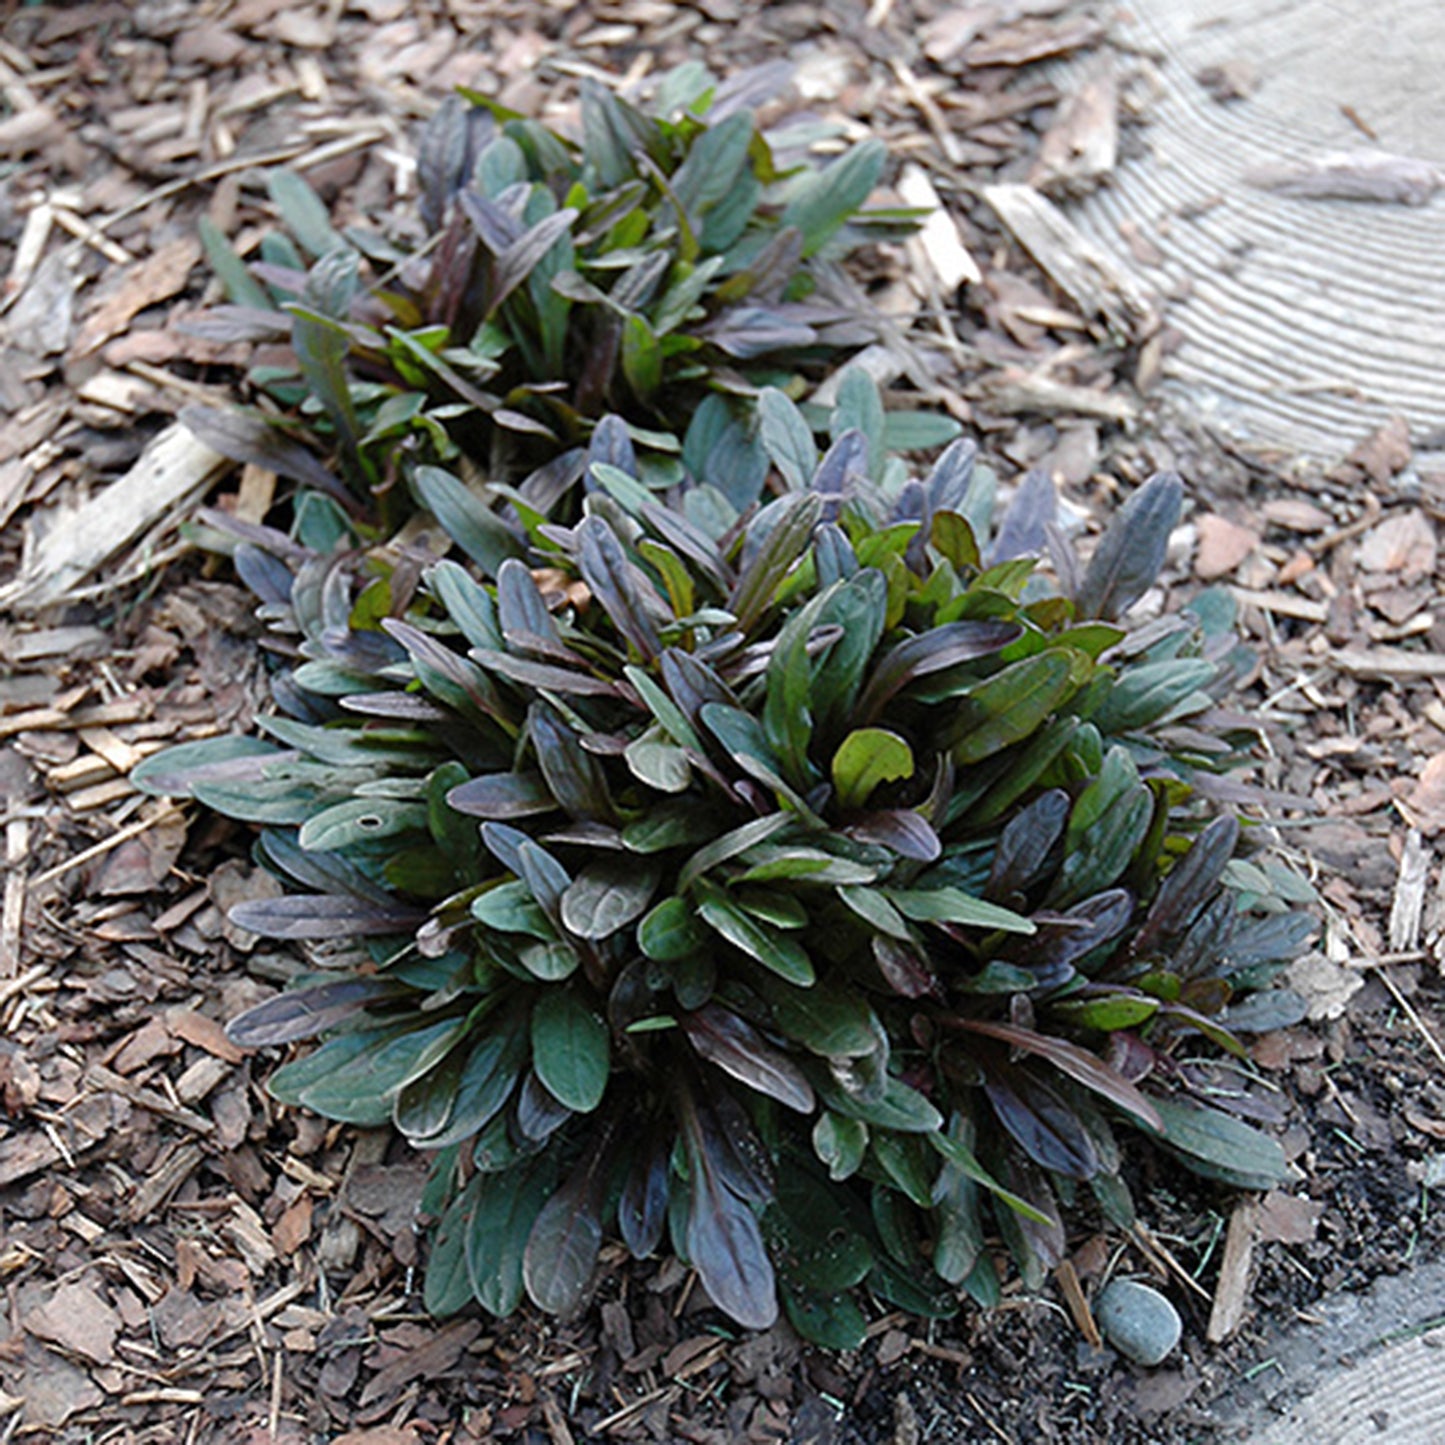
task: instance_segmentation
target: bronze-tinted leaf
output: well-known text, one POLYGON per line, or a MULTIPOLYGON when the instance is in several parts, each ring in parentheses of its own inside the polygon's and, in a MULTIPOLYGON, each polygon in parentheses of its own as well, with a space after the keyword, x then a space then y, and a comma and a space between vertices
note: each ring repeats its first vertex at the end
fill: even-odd
POLYGON ((710 1003, 681 1017, 680 1023, 698 1054, 749 1086, 802 1113, 809 1113, 815 1105, 813 1090, 796 1064, 778 1049, 766 1042, 756 1029, 732 1012, 716 1004, 710 1003))
POLYGON ((1183 486, 1177 473, 1157 473, 1131 497, 1110 524, 1096 548, 1085 571, 1076 601, 1080 616, 1112 619, 1120 616, 1151 587, 1164 563, 1170 534, 1178 523, 1182 508, 1183 486))
POLYGON ((320 940, 411 932, 425 920, 425 914, 397 903, 387 908, 349 895, 288 895, 278 898, 249 900, 233 906, 229 914, 230 921, 237 927, 267 938, 295 940, 305 939, 320 940))

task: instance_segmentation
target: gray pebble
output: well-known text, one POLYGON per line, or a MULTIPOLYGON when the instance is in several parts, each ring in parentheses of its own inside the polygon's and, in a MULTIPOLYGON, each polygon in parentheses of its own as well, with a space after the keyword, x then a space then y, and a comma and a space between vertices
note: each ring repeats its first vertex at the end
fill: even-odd
POLYGON ((1167 1298, 1149 1286, 1129 1280, 1116 1280, 1107 1286, 1100 1296, 1095 1311, 1096 1319, 1105 1338, 1125 1357, 1143 1366, 1155 1366, 1162 1362, 1178 1344, 1182 1330, 1181 1317, 1167 1298))

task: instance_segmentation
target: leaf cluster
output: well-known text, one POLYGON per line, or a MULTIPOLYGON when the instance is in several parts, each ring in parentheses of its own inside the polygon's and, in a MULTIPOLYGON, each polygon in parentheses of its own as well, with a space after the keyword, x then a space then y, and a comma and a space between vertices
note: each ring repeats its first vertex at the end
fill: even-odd
POLYGON ((393 1126, 438 1157, 432 1201, 441 1218, 425 1287, 431 1309, 576 1308, 610 1231, 640 1258, 668 1243, 737 1323, 764 1327, 783 1309, 808 1338, 848 1347, 863 1337, 858 1289, 918 1314, 948 1314, 959 1294, 997 1298, 996 1233, 1031 1284, 1062 1256, 1064 1210, 1087 1188, 1114 1220, 1132 1217, 1116 1129, 1136 1128, 1203 1175, 1262 1188, 1285 1174, 1276 1142, 1209 1097, 1189 1059, 1202 1038, 1236 1054, 1227 1011, 1299 952, 1312 928, 1287 881, 1240 859, 1240 824, 1205 805, 1207 779, 1236 765, 1248 741, 1217 702, 1238 660, 1228 608, 1215 595, 1135 629, 1120 619, 1153 583, 1181 505, 1178 478, 1161 474, 1137 491, 1083 565, 1058 527, 1048 480, 1027 477, 995 528, 995 479, 958 440, 919 478, 884 452, 880 407, 852 378, 823 442, 781 389, 763 390, 758 415, 774 487, 741 507, 705 479, 665 499, 646 483, 615 417, 595 429, 579 507, 553 517, 537 496, 475 494, 439 468, 416 480, 465 562, 395 545, 324 547, 319 513, 308 537, 231 524, 235 560, 291 662, 277 674, 268 739, 218 739, 174 749, 144 763, 135 780, 260 825, 257 855, 292 891, 233 909, 234 922, 268 938, 331 941, 327 971, 251 1011, 231 1031, 248 1047, 327 1039, 272 1076, 275 1097, 344 1122, 393 1126))
POLYGON ((787 83, 788 66, 767 66, 720 83, 696 62, 664 75, 647 101, 628 101, 593 79, 580 85, 580 143, 470 91, 448 99, 427 124, 418 155, 420 233, 411 245, 355 227, 339 232, 302 176, 283 169, 270 176, 271 197, 286 229, 263 238, 260 263, 247 267, 214 228, 206 232, 207 249, 232 301, 196 324, 207 335, 284 342, 292 359, 257 367, 252 379, 293 414, 295 435, 320 437, 336 452, 339 480, 267 418, 192 410, 190 424, 220 450, 329 491, 354 512, 379 494, 384 523, 399 523, 402 468, 430 462, 517 479, 538 462, 551 462, 550 476, 574 466, 596 420, 607 412, 624 418, 656 481, 678 481, 682 465, 673 436, 698 415, 686 449, 760 480, 768 461, 747 423, 744 403, 762 384, 794 385, 875 335, 867 317, 829 297, 836 262, 865 241, 906 232, 914 213, 863 209, 881 174, 885 153, 879 140, 860 140, 818 165, 810 150, 829 130, 797 120, 761 130, 754 112, 787 83))

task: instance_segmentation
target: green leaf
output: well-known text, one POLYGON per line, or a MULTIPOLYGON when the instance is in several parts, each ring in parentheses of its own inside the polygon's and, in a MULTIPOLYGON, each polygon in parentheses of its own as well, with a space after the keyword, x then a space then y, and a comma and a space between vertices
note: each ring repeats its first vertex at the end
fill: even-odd
MULTIPOLYGON (((447 471, 435 466, 419 466, 413 474, 413 484, 422 503, 435 517, 451 540, 490 577, 494 578, 505 560, 525 555, 525 542, 489 506, 447 471)), ((480 645, 496 646, 499 642, 487 640, 480 645)), ((444 581, 442 585, 456 590, 455 584, 444 581)))
POLYGON ((464 1213, 465 1274, 477 1301, 491 1314, 501 1318, 514 1312, 524 1293, 523 1263, 527 1241, 550 1191, 553 1175, 545 1166, 533 1165, 521 1169, 475 1175, 467 1188, 471 1199, 464 1213))
POLYGON ((1032 934, 1036 928, 1031 920, 1007 909, 970 895, 959 888, 947 886, 933 889, 885 890, 886 896, 903 916, 918 922, 938 922, 1023 934, 1032 934))
POLYGON ((468 1187, 451 1202, 443 1216, 434 1236, 423 1287, 423 1303, 428 1313, 440 1318, 457 1313, 472 1301, 473 1289, 466 1266, 466 1235, 475 1205, 474 1200, 481 1176, 474 1176, 468 1187))
POLYGON ((825 1110, 819 1115, 812 1132, 812 1141, 816 1155, 828 1167, 830 1179, 840 1182, 856 1173, 863 1160, 869 1138, 867 1126, 861 1121, 825 1110))
POLYGON ((380 798, 362 798, 336 804, 312 815, 301 826, 298 840, 303 849, 315 851, 333 851, 376 839, 389 838, 404 832, 426 830, 427 810, 425 804, 402 802, 380 798))
POLYGON ((1109 1032, 1134 1028, 1155 1015, 1161 1006, 1159 1000, 1141 994, 1119 993, 1098 997, 1064 1000, 1051 1004, 1050 1011, 1066 1020, 1074 1027, 1109 1032))
POLYGON ((490 887, 471 901, 470 910, 473 917, 485 927, 500 932, 521 934, 545 941, 551 940, 556 936, 547 916, 524 881, 517 880, 490 887))
POLYGON ((278 1070, 269 1081, 268 1090, 282 1103, 301 1105, 327 1118, 372 1128, 391 1121, 393 1100, 399 1090, 439 1062, 464 1030, 466 1022, 448 1017, 426 1026, 367 1030, 339 1036, 305 1058, 278 1070))
POLYGON ((627 764, 634 777, 651 788, 664 793, 677 794, 685 792, 691 784, 693 773, 688 754, 683 748, 658 740, 655 734, 637 739, 627 745, 625 752, 627 764))
POLYGON ((688 890, 703 875, 790 827, 794 821, 788 814, 779 812, 754 819, 721 835, 689 858, 679 874, 677 887, 680 892, 688 890))
POLYGON ((832 1082, 814 1078, 823 1102, 833 1110, 881 1129, 909 1133, 932 1134, 943 1126, 943 1118, 934 1105, 923 1095, 891 1075, 887 1075, 881 1096, 873 1098, 847 1092, 832 1082))
POLYGON ((663 377, 663 351, 658 339, 644 317, 635 313, 628 316, 623 324, 621 351, 621 359, 624 376, 636 397, 645 404, 652 399, 661 386, 663 377))
POLYGON ((831 774, 839 808, 848 811, 862 807, 877 786, 885 782, 899 781, 913 776, 915 764, 912 750, 907 742, 897 734, 881 728, 867 728, 854 731, 846 737, 832 759, 831 774))
POLYGON ((196 781, 207 776, 222 777, 228 773, 239 774, 239 779, 260 778, 262 762, 283 757, 282 751, 260 738, 238 735, 226 735, 173 746, 142 760, 127 775, 135 786, 152 795, 181 797, 189 795, 196 781))
POLYGON ((755 959, 778 976, 794 984, 804 986, 812 984, 815 978, 813 965, 802 945, 772 926, 761 921, 733 903, 716 889, 700 887, 698 909, 699 916, 727 942, 755 959))
POLYGON ((1288 1180, 1290 1171, 1279 1142, 1224 1112, 1177 1098, 1154 1095, 1150 1098, 1163 1123, 1162 1138, 1196 1174, 1244 1189, 1266 1190, 1278 1187, 1288 1180))
POLYGON ((635 858, 601 859, 587 865, 561 897, 561 921, 572 934, 591 940, 606 939, 619 932, 644 912, 659 881, 659 871, 640 864, 635 858))
POLYGON ((823 1295, 800 1286, 785 1283, 782 1287, 783 1304, 790 1323, 802 1338, 824 1349, 843 1351, 858 1349, 867 1339, 867 1319, 855 1301, 846 1293, 823 1295))
POLYGON ((764 981, 764 994, 771 1009, 774 1023, 779 1031, 822 1057, 842 1059, 867 1057, 876 1053, 880 1046, 881 1025, 867 1001, 859 994, 823 983, 806 988, 790 987, 780 982, 769 979, 764 981))
POLYGON ((685 900, 674 896, 661 901, 643 918, 638 928, 638 945, 647 957, 660 962, 673 962, 695 953, 705 945, 707 936, 685 900))
POLYGON ((768 387, 760 392, 757 403, 761 442, 790 489, 800 492, 809 486, 818 463, 818 450, 811 430, 798 408, 786 394, 776 388, 768 387))
POLYGON ((947 1163, 968 1179, 986 1189, 1010 1208, 1015 1213, 1042 1225, 1050 1224, 1049 1217, 1037 1209, 1026 1200, 1005 1188, 982 1166, 958 1129, 946 1133, 938 1132, 928 1135, 929 1142, 943 1157, 947 1163))
POLYGON ((863 366, 855 364, 844 369, 839 383, 836 402, 829 426, 830 434, 835 441, 851 430, 860 431, 867 444, 867 469, 870 477, 877 478, 883 461, 884 410, 877 383, 863 366))
POLYGON ((267 172, 267 187, 270 198, 280 213, 282 221, 295 239, 312 257, 318 259, 332 252, 351 252, 355 250, 346 239, 332 227, 327 209, 317 194, 303 177, 289 167, 278 167, 267 172))
POLYGON ((1070 650, 1050 649, 1012 664, 967 691, 960 701, 957 718, 949 732, 954 762, 961 767, 975 764, 1031 735, 1086 682, 1092 665, 1085 655, 1070 650))
POLYGON ((608 1029, 599 1016, 585 1005, 571 987, 554 987, 543 991, 533 1008, 530 1028, 534 1067, 543 1084, 564 1106, 583 1114, 595 1109, 604 1095, 609 1072, 610 1055, 608 1029))
POLYGON ((206 215, 197 220, 197 227, 208 262, 232 302, 259 310, 274 310, 273 303, 265 288, 251 274, 245 263, 216 224, 206 215))
POLYGON ((803 257, 811 257, 833 236, 870 195, 880 179, 886 152, 881 140, 870 138, 853 147, 843 156, 821 171, 809 172, 794 183, 789 200, 780 219, 780 227, 796 226, 803 236, 803 257))

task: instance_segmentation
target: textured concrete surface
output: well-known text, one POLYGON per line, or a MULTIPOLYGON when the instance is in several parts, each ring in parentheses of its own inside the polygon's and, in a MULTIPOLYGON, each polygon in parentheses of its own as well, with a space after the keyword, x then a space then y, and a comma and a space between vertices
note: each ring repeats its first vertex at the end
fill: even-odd
POLYGON ((1445 452, 1445 189, 1422 204, 1291 198, 1258 188, 1250 178, 1260 172, 1308 165, 1333 152, 1371 150, 1410 159, 1427 178, 1445 163, 1445 105, 1440 104, 1439 61, 1445 54, 1445 4, 1440 0, 1273 0, 1132 0, 1117 32, 1143 62, 1149 124, 1140 134, 1143 152, 1121 162, 1110 184, 1067 207, 1070 218, 1135 276, 1167 299, 1166 318, 1185 338, 1167 366, 1165 390, 1228 437, 1254 450, 1326 461, 1338 459, 1394 413, 1407 418, 1416 448, 1445 452), (1198 79, 1212 70, 1228 73, 1246 94, 1221 102, 1198 79), (1143 263, 1123 238, 1132 225, 1163 261, 1143 263))

